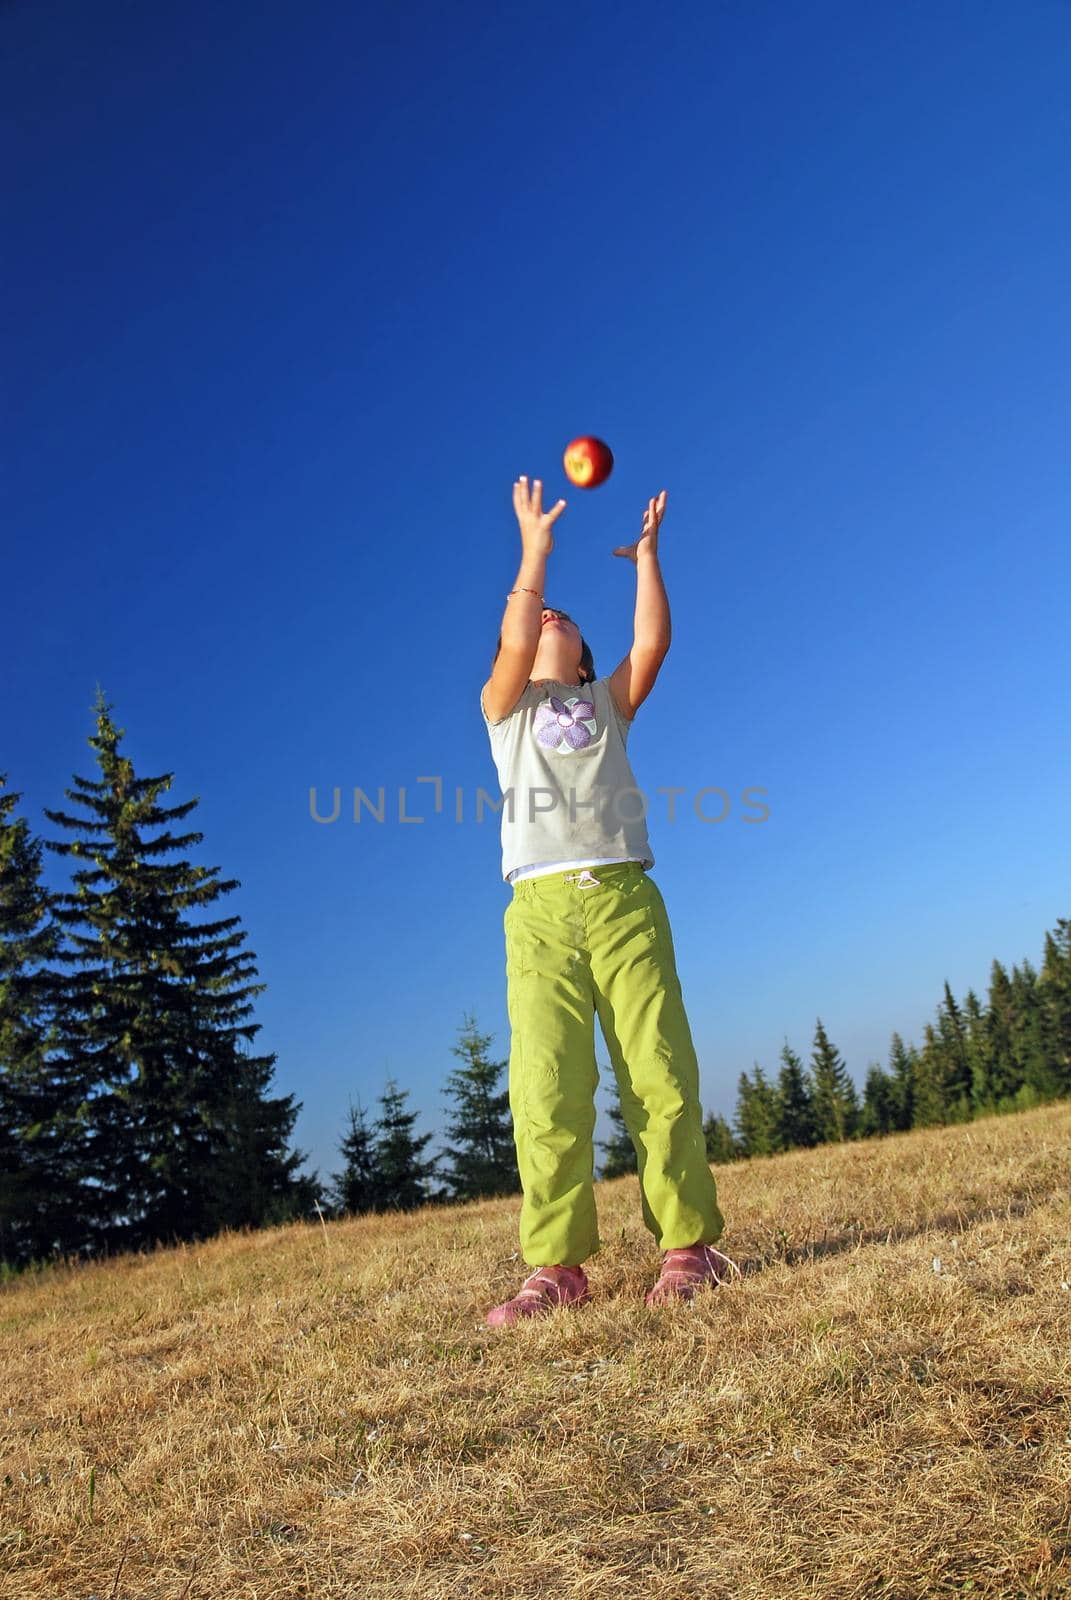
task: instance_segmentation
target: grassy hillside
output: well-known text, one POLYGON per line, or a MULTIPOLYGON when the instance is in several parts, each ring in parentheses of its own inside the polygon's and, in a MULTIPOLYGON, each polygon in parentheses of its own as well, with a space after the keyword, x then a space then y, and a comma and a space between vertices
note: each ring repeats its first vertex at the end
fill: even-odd
POLYGON ((635 1177, 598 1186, 603 1250, 587 1264, 596 1303, 507 1330, 486 1329, 483 1312, 520 1283, 515 1200, 279 1230, 20 1280, 0 1291, 0 1594, 24 1600, 207 1600, 288 1597, 693 1597, 1071 1596, 1071 1105, 716 1169, 727 1230, 721 1242, 746 1276, 696 1302, 650 1311, 641 1302, 660 1258, 640 1219, 635 1177))

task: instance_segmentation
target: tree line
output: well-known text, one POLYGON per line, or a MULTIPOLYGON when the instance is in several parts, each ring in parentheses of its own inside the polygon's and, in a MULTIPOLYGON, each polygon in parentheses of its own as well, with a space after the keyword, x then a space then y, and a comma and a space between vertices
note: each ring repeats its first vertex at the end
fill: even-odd
POLYGON ((491 1059, 492 1035, 481 1032, 475 1018, 467 1013, 451 1051, 461 1063, 446 1079, 443 1094, 453 1102, 443 1126, 447 1143, 434 1155, 424 1156, 433 1133, 416 1134, 418 1112, 405 1109, 408 1093, 390 1077, 380 1098, 381 1115, 373 1120, 366 1107, 350 1104, 346 1129, 339 1145, 343 1165, 326 1190, 326 1200, 336 1216, 409 1209, 428 1204, 451 1204, 520 1192, 508 1092, 500 1083, 509 1061, 491 1059))
MULTIPOLYGON (((959 1005, 946 980, 934 1022, 925 1024, 920 1048, 892 1034, 888 1069, 871 1062, 861 1094, 819 1017, 808 1066, 785 1040, 776 1080, 756 1062, 752 1073, 740 1073, 734 1122, 714 1113, 703 1120, 707 1154, 713 1164, 1022 1110, 1071 1095, 1071 920, 1061 918, 1045 939, 1040 973, 1026 959, 1009 972, 994 959, 985 1004, 971 988, 959 1005)), ((364 1108, 350 1108, 348 1129, 340 1147, 344 1165, 333 1181, 331 1197, 339 1215, 519 1192, 507 1091, 498 1087, 508 1062, 490 1059, 491 1040, 468 1015, 453 1052, 462 1059, 447 1085, 460 1110, 447 1129, 455 1143, 445 1152, 450 1164, 446 1189, 432 1187, 440 1158, 423 1159, 431 1134, 415 1134, 416 1113, 404 1111, 405 1094, 391 1079, 381 1100, 382 1116, 372 1121, 364 1108)), ((604 1179, 637 1172, 637 1156, 616 1094, 608 1110, 612 1134, 598 1145, 604 1155, 598 1176, 604 1179)))
POLYGON ((416 1135, 406 1092, 389 1079, 376 1123, 354 1107, 340 1148, 344 1167, 328 1184, 302 1170, 306 1155, 290 1146, 300 1102, 271 1092, 276 1055, 257 1051, 253 1001, 264 989, 238 916, 224 916, 216 904, 239 884, 182 856, 204 836, 178 826, 199 802, 166 805, 173 773, 142 777, 121 747, 124 734, 99 686, 93 707, 96 777, 76 775, 65 792, 70 809, 43 808, 57 835, 37 838, 15 808, 22 797, 0 772, 0 1274, 57 1258, 88 1257, 207 1237, 226 1229, 272 1225, 303 1217, 451 1201, 518 1190, 507 1093, 495 1088, 506 1063, 489 1061, 489 1041, 467 1017, 456 1050, 464 1063, 446 1084, 454 1105, 445 1125, 451 1145, 429 1160, 422 1154, 432 1135, 416 1135), (42 878, 45 850, 69 865, 69 886, 52 890, 42 878))
MULTIPOLYGON (((45 809, 45 817, 70 837, 35 838, 0 773, 0 1271, 62 1256, 88 1256, 210 1236, 222 1229, 270 1225, 318 1213, 338 1216, 520 1193, 504 1060, 492 1059, 492 1040, 467 1013, 452 1051, 460 1063, 446 1080, 445 1146, 430 1156, 404 1089, 388 1078, 377 1117, 352 1103, 339 1145, 340 1168, 327 1183, 301 1170, 306 1158, 290 1144, 300 1102, 271 1092, 276 1056, 256 1051, 253 1001, 264 990, 238 918, 213 909, 238 883, 175 856, 204 836, 172 829, 199 803, 163 804, 174 774, 140 778, 120 748, 123 735, 98 689, 94 749, 99 777, 72 779, 70 811, 45 809), (53 891, 41 879, 44 849, 68 861, 71 886, 53 891)), ((887 1070, 872 1062, 861 1095, 819 1018, 808 1068, 785 1041, 776 1080, 759 1065, 740 1075, 734 1126, 718 1114, 704 1120, 708 1157, 715 1163, 1019 1109, 1071 1094, 1071 922, 1062 919, 1046 938, 1040 972, 1025 961, 1009 974, 994 960, 985 1004, 970 990, 959 1005, 948 988, 919 1048, 893 1034, 887 1070)), ((636 1155, 617 1098, 599 1177, 637 1171, 636 1155)))
MULTIPOLYGON (((924 1024, 922 1045, 906 1044, 899 1032, 892 1033, 887 1068, 876 1062, 869 1063, 861 1096, 840 1054, 818 1017, 808 1065, 785 1039, 776 1076, 755 1062, 752 1072, 739 1074, 734 1119, 712 1114, 703 1122, 709 1160, 722 1163, 853 1139, 879 1137, 920 1127, 967 1122, 981 1116, 1011 1113, 1071 1096, 1071 919, 1058 919, 1054 931, 1046 932, 1040 972, 1026 958, 1009 972, 994 958, 984 1003, 972 987, 958 1003, 947 981, 933 1021, 924 1024)), ((602 1177, 636 1169, 634 1152, 618 1107, 609 1111, 614 1128, 602 1177)))
POLYGON ((202 840, 200 832, 171 831, 199 802, 165 805, 173 774, 140 778, 120 747, 123 734, 98 688, 95 733, 89 737, 99 776, 76 776, 65 792, 71 810, 44 808, 61 837, 37 838, 14 810, 20 794, 7 792, 7 774, 0 775, 0 1261, 10 1268, 58 1256, 95 1255, 288 1219, 316 1203, 317 1181, 299 1172, 305 1157, 288 1145, 299 1108, 291 1096, 270 1095, 275 1056, 256 1053, 252 1001, 263 990, 238 917, 212 913, 215 903, 239 885, 213 869, 167 858, 202 840), (44 849, 64 859, 71 869, 69 888, 50 890, 41 878, 44 849))

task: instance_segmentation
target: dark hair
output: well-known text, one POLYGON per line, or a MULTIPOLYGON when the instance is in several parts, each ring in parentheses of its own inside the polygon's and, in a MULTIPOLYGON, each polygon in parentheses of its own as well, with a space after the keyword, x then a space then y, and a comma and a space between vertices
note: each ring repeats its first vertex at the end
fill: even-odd
MULTIPOLYGON (((591 650, 581 634, 581 655, 579 665, 582 682, 589 685, 594 682, 596 675, 595 667, 591 650)), ((492 664, 492 672, 502 648, 502 636, 500 632, 492 664)), ((567 618, 567 620, 573 621, 575 619, 567 618)))

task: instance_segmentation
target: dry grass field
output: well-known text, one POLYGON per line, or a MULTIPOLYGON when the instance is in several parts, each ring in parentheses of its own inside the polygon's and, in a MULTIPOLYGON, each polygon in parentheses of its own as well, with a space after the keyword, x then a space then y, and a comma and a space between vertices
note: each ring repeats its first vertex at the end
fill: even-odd
POLYGON ((640 1219, 635 1178, 598 1186, 603 1250, 587 1264, 596 1303, 502 1330, 487 1329, 482 1314, 520 1283, 515 1199, 224 1237, 205 1245, 43 1273, 0 1290, 0 1594, 20 1600, 274 1600, 278 1597, 567 1597, 750 1600, 790 1597, 1071 1596, 1071 1105, 718 1168, 727 1250, 745 1276, 695 1301, 649 1311, 641 1301, 660 1258, 640 1219))

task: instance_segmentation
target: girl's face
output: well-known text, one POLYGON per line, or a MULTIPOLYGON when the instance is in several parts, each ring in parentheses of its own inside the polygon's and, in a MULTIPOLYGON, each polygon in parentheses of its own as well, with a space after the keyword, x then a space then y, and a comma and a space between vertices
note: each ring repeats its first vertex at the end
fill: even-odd
POLYGON ((542 626, 541 637, 552 636, 556 634, 560 637, 573 638, 579 647, 582 636, 579 627, 564 611, 545 607, 542 614, 542 626))
POLYGON ((579 665, 583 647, 581 630, 568 614, 556 608, 543 608, 540 641, 536 656, 537 667, 533 665, 533 678, 556 676, 551 668, 559 667, 563 680, 581 677, 579 665))

